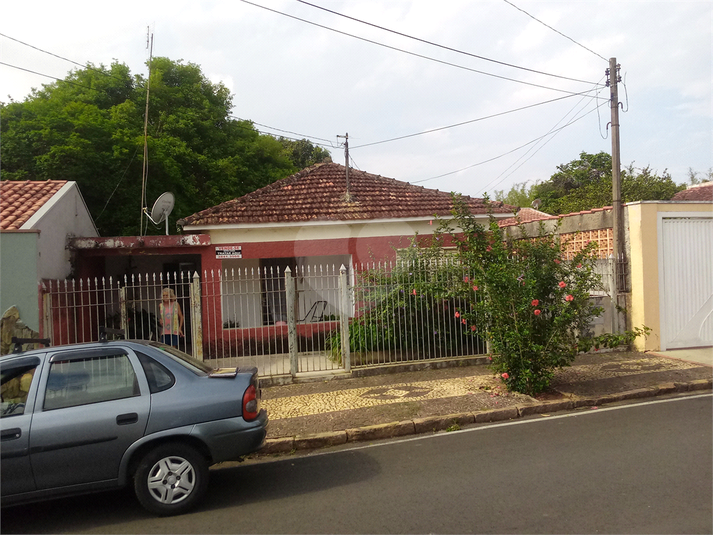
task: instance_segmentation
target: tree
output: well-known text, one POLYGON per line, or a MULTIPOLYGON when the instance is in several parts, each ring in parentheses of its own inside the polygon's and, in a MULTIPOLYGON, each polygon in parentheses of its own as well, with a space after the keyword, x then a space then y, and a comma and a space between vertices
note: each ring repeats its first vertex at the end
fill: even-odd
MULTIPOLYGON (((562 214, 612 205, 612 160, 610 155, 604 152, 592 155, 582 151, 579 158, 568 163, 559 165, 556 172, 546 182, 538 182, 529 188, 524 184, 517 184, 506 194, 501 191, 496 192, 496 199, 521 207, 530 206, 534 199, 541 199, 539 210, 552 214, 562 214)), ((659 176, 648 167, 637 169, 632 164, 622 170, 621 177, 622 202, 631 202, 645 200, 667 200, 686 187, 674 183, 669 173, 665 171, 659 176)))
POLYGON ((535 195, 535 189, 539 182, 537 182, 533 185, 528 187, 526 182, 521 183, 517 183, 506 193, 502 190, 496 190, 494 196, 496 201, 501 201, 508 205, 520 207, 531 207, 533 202, 537 198, 535 195))
POLYGON ((308 139, 294 140, 290 140, 281 136, 278 141, 282 144, 286 151, 289 158, 298 169, 303 169, 319 163, 332 161, 329 151, 321 147, 313 145, 308 139))
POLYGON ((690 166, 687 173, 690 185, 698 185, 704 183, 713 181, 713 168, 709 168, 706 172, 703 173, 703 178, 699 177, 700 173, 692 168, 690 166))
MULTIPOLYGON (((73 72, 64 79, 34 91, 25 101, 3 104, 0 110, 0 139, 3 161, 0 178, 10 180, 72 180, 78 183, 92 215, 102 235, 130 235, 139 233, 142 186, 145 105, 148 80, 140 75, 131 76, 128 66, 114 62, 110 67, 89 65, 73 72)), ((240 196, 294 173, 302 163, 284 144, 271 136, 258 134, 251 122, 231 118, 232 96, 222 83, 213 83, 204 76, 198 65, 157 57, 152 60, 148 122, 148 169, 146 196, 148 207, 164 190, 173 192, 177 201, 170 219, 178 219, 221 202, 240 196)), ((305 139, 297 153, 317 158, 325 156, 305 139)), ((162 230, 150 227, 143 230, 156 234, 162 230)))

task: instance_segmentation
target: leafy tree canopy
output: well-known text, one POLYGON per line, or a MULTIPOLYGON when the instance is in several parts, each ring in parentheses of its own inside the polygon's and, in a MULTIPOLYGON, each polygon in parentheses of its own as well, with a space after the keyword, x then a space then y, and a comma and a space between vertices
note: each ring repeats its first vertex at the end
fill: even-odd
MULTIPOLYGON (((517 206, 528 207, 536 199, 540 200, 539 210, 552 214, 562 214, 612 205, 612 163, 611 156, 604 152, 593 154, 582 152, 579 158, 568 163, 560 165, 548 181, 536 183, 528 188, 525 184, 516 184, 506 195, 503 191, 496 192, 495 198, 517 206)), ((680 190, 685 189, 685 185, 677 185, 666 170, 660 176, 647 167, 637 170, 632 164, 621 171, 621 190, 623 202, 632 202, 644 200, 668 200, 680 190)))
MULTIPOLYGON (((163 191, 171 191, 176 196, 176 205, 170 219, 175 220, 227 200, 243 195, 289 175, 305 166, 326 159, 330 154, 306 140, 292 141, 259 134, 251 122, 232 118, 233 97, 222 83, 213 83, 205 77, 198 65, 157 57, 152 60, 150 86, 146 77, 132 74, 126 65, 115 62, 109 67, 89 65, 71 73, 62 81, 45 85, 23 101, 3 104, 0 110, 0 140, 3 159, 0 178, 4 180, 72 180, 78 183, 90 211, 102 235, 134 235, 139 233, 144 153, 144 121, 147 89, 150 93, 147 127, 148 160, 145 204, 149 207, 163 191)), ((143 233, 161 233, 150 225, 143 233)))

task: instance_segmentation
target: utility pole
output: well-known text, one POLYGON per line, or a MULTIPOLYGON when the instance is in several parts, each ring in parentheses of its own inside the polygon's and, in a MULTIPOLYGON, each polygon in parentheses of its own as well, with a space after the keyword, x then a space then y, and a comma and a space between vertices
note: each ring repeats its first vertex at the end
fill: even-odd
MULTIPOLYGON (((612 143, 612 175, 613 217, 613 278, 612 298, 618 306, 618 300, 620 281, 620 268, 624 259, 624 244, 623 211, 621 200, 621 169, 620 146, 618 84, 620 80, 619 69, 615 58, 609 58, 609 68, 606 72, 608 78, 607 83, 610 87, 610 95, 612 143)), ((615 331, 619 331, 619 312, 614 308, 613 325, 615 331)))
POLYGON ((350 190, 349 175, 349 158, 348 137, 348 133, 346 133, 345 136, 337 136, 337 138, 344 138, 345 140, 344 144, 345 152, 345 160, 346 182, 346 193, 345 197, 347 202, 350 202, 351 198, 350 190))
POLYGON ((148 172, 148 145, 147 141, 148 125, 149 101, 150 85, 153 39, 153 34, 149 34, 151 29, 147 28, 147 48, 149 51, 148 69, 149 68, 146 91, 145 115, 144 122, 144 153, 143 158, 142 181, 141 214, 140 223, 139 236, 143 236, 144 214, 147 208, 146 188, 148 172))

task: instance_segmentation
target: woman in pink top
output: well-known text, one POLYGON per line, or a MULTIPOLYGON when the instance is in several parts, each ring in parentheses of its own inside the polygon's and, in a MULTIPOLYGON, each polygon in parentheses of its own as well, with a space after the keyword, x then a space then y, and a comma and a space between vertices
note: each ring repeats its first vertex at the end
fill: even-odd
POLYGON ((175 347, 179 348, 179 338, 184 336, 183 330, 184 318, 181 309, 174 292, 171 288, 164 288, 162 291, 162 301, 159 307, 162 329, 162 342, 175 347))

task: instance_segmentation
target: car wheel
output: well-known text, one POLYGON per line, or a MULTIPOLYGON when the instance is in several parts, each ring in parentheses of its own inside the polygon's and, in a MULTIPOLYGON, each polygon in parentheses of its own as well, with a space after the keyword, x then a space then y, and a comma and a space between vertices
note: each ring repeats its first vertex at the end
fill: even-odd
POLYGON ((135 493, 142 506, 153 513, 164 516, 182 514, 196 505, 205 493, 208 484, 209 472, 207 460, 193 447, 183 444, 174 443, 158 446, 145 455, 140 462, 134 476, 135 493))

